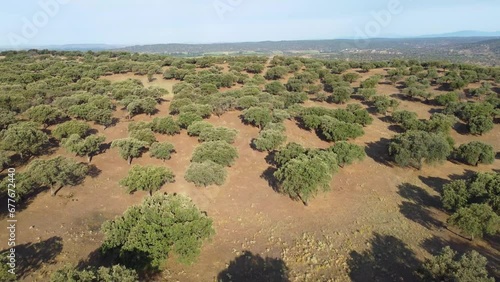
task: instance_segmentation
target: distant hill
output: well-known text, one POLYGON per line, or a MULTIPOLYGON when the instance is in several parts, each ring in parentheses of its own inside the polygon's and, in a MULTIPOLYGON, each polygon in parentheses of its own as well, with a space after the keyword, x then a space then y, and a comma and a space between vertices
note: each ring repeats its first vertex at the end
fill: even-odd
POLYGON ((456 37, 414 38, 381 38, 361 40, 347 39, 294 41, 276 41, 229 43, 199 44, 163 44, 131 46, 117 49, 119 51, 167 54, 177 56, 195 56, 224 54, 229 55, 248 55, 252 54, 263 55, 270 55, 274 54, 308 56, 312 57, 336 59, 371 60, 384 60, 398 58, 404 59, 443 60, 462 62, 481 63, 491 65, 500 65, 500 57, 498 53, 499 37, 456 37))
POLYGON ((210 55, 283 55, 304 56, 328 59, 357 60, 388 60, 397 58, 402 59, 443 60, 455 62, 479 63, 487 65, 500 65, 500 36, 490 36, 497 33, 488 33, 473 31, 462 31, 448 34, 430 35, 426 37, 408 38, 380 38, 360 40, 352 39, 276 41, 226 43, 200 44, 164 44, 125 46, 98 44, 81 44, 25 47, 24 49, 43 49, 81 51, 118 51, 163 54, 187 57, 210 55))
POLYGON ((493 32, 489 32, 477 31, 469 30, 467 31, 459 31, 450 33, 436 34, 417 36, 420 38, 430 38, 449 37, 500 37, 500 31, 493 32))
POLYGON ((354 39, 313 40, 293 41, 274 41, 252 42, 230 43, 194 44, 165 44, 143 45, 131 46, 118 49, 119 50, 134 52, 155 53, 165 53, 169 54, 180 53, 190 54, 209 53, 253 52, 260 53, 287 52, 298 52, 315 51, 319 53, 336 52, 344 51, 347 49, 357 49, 361 50, 372 49, 396 49, 417 48, 437 46, 447 46, 478 42, 487 39, 492 39, 495 37, 485 38, 470 37, 468 38, 379 38, 358 40, 354 39))

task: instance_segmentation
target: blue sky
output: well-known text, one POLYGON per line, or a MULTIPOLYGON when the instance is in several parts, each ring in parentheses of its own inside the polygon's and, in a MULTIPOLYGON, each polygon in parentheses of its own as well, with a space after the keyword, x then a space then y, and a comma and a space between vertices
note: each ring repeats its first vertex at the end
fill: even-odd
POLYGON ((229 42, 273 40, 326 39, 360 37, 407 36, 442 33, 464 30, 500 31, 500 1, 494 0, 355 0, 351 1, 323 0, 190 0, 179 1, 157 0, 24 0, 22 1, 4 1, 0 14, 0 46, 99 43, 114 44, 193 43, 229 42), (388 5, 395 5, 396 9, 389 9, 388 5))

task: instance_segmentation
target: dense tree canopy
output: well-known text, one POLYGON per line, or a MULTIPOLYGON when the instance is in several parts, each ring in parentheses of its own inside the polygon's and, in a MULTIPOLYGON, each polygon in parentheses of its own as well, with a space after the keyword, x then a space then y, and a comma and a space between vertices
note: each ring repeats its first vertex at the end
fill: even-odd
POLYGON ((119 265, 114 265, 111 267, 87 268, 83 270, 79 270, 71 266, 66 266, 56 271, 51 275, 50 282, 69 282, 67 281, 76 282, 118 282, 116 281, 125 282, 136 282, 140 280, 136 271, 132 269, 127 269, 126 267, 119 265))
POLYGON ((48 145, 49 139, 47 135, 43 132, 37 128, 36 124, 29 122, 23 122, 10 125, 6 131, 0 133, 0 137, 2 138, 1 147, 5 150, 13 151, 20 154, 21 158, 28 156, 37 155, 41 153, 44 147, 48 145))
POLYGON ((485 234, 496 234, 500 228, 500 192, 499 194, 500 173, 478 173, 467 179, 463 179, 455 180, 443 186, 442 201, 444 208, 453 212, 452 216, 448 220, 449 223, 458 227, 464 232, 472 237, 481 237, 485 234))
POLYGON ((456 252, 449 247, 446 247, 441 250, 440 254, 432 257, 424 262, 421 272, 423 279, 427 281, 451 281, 464 282, 468 281, 487 282, 492 282, 496 279, 488 277, 488 272, 486 268, 487 263, 487 259, 475 251, 471 251, 464 254, 459 257, 456 252))
POLYGON ((81 138, 78 134, 73 134, 68 138, 63 140, 63 146, 69 151, 79 156, 87 156, 90 163, 92 157, 101 151, 101 145, 105 140, 105 136, 100 136, 92 135, 85 138, 81 138))
POLYGON ((223 166, 231 166, 234 162, 238 155, 237 149, 226 142, 222 141, 209 141, 202 144, 195 148, 192 158, 192 162, 197 162, 212 161, 223 166))
POLYGON ((16 115, 16 113, 5 109, 0 112, 0 130, 6 129, 10 124, 13 124, 17 122, 16 115))
POLYGON ((214 127, 212 124, 206 121, 198 121, 193 123, 187 128, 187 132, 189 136, 199 136, 204 130, 209 129, 214 127))
POLYGON ((124 138, 126 139, 121 139, 115 140, 111 143, 111 147, 115 149, 115 147, 119 149, 120 156, 124 159, 128 161, 129 164, 131 164, 133 158, 136 158, 141 156, 145 148, 148 144, 149 143, 132 138, 124 138))
POLYGON ((289 161, 302 155, 306 153, 306 149, 301 145, 297 143, 292 142, 287 144, 280 150, 275 153, 274 158, 275 163, 279 166, 283 166, 285 164, 289 161))
POLYGON ((45 125, 46 127, 50 125, 55 123, 65 117, 64 113, 58 109, 52 106, 48 105, 39 105, 29 109, 26 113, 27 117, 31 120, 45 125))
POLYGON ((169 169, 165 167, 147 166, 139 166, 135 165, 130 169, 128 174, 125 178, 120 181, 120 185, 127 186, 127 192, 132 193, 135 191, 147 191, 151 195, 156 191, 160 189, 164 184, 174 182, 175 178, 173 172, 169 169))
POLYGON ((130 138, 139 140, 140 141, 146 142, 149 146, 157 141, 153 131, 150 129, 137 129, 139 130, 134 130, 129 133, 130 138))
POLYGON ((238 133, 238 131, 237 130, 224 127, 209 127, 202 130, 199 135, 199 141, 203 142, 216 141, 224 141, 230 144, 234 143, 236 137, 238 133))
POLYGON ((331 146, 328 150, 332 152, 336 155, 338 165, 342 167, 351 164, 355 161, 360 161, 364 159, 366 155, 364 148, 359 146, 345 141, 336 142, 333 146, 331 146))
POLYGON ((266 124, 270 123, 272 119, 272 115, 270 111, 267 109, 260 107, 252 107, 246 110, 245 110, 242 117, 245 122, 252 124, 259 127, 259 128, 263 128, 266 124))
POLYGON ((293 199, 301 200, 306 206, 310 199, 321 191, 325 191, 329 189, 329 185, 333 174, 337 169, 337 158, 335 154, 327 151, 323 151, 312 154, 303 154, 284 163, 274 174, 274 175, 279 182, 280 191, 288 195, 293 199))
POLYGON ((270 129, 265 129, 260 132, 258 137, 253 140, 252 142, 256 149, 262 151, 272 151, 278 149, 286 140, 286 136, 282 131, 270 129))
POLYGON ((458 209, 452 216, 448 218, 447 222, 461 229, 462 231, 471 236, 471 240, 475 237, 483 237, 484 234, 493 235, 499 232, 500 224, 500 218, 493 210, 489 205, 483 204, 472 204, 470 206, 458 209))
POLYGON ((436 163, 445 161, 450 154, 451 154, 452 148, 449 141, 445 135, 430 133, 422 131, 409 131, 405 133, 397 135, 393 138, 389 146, 389 155, 392 156, 397 165, 405 167, 410 166, 420 169, 423 162, 428 163, 436 163))
POLYGON ((178 123, 170 116, 166 116, 168 117, 161 118, 157 118, 153 119, 151 126, 151 128, 154 132, 169 135, 174 135, 180 133, 180 127, 178 123))
POLYGON ((151 145, 151 146, 149 150, 151 156, 155 158, 163 160, 163 161, 168 160, 171 158, 171 154, 175 151, 174 149, 174 145, 168 142, 156 142, 151 145))
POLYGON ((495 154, 494 150, 492 146, 479 141, 472 141, 472 142, 460 145, 455 154, 459 159, 468 164, 476 166, 480 163, 487 164, 492 164, 495 158, 495 154))
POLYGON ((201 162, 195 162, 191 163, 187 170, 185 175, 185 179, 189 182, 193 183, 197 186, 201 186, 206 187, 212 185, 216 185, 220 186, 224 184, 227 176, 227 173, 224 166, 209 160, 201 162))
POLYGON ((175 255, 180 262, 191 263, 198 257, 203 241, 211 237, 214 233, 212 226, 212 220, 198 210, 189 198, 179 195, 157 193, 151 197, 147 197, 141 205, 131 207, 121 216, 113 220, 105 222, 101 227, 105 237, 102 248, 105 253, 110 252, 116 253, 120 262, 125 266, 139 270, 154 270, 161 269, 168 256, 175 255))
POLYGON ((52 137, 53 135, 56 139, 61 140, 70 136, 74 134, 78 134, 77 135, 82 138, 86 136, 90 130, 90 126, 85 122, 75 120, 71 120, 61 124, 56 127, 52 132, 52 137))
POLYGON ((81 182, 85 177, 89 171, 89 167, 83 164, 78 163, 71 159, 65 158, 60 156, 52 159, 44 160, 37 159, 31 162, 27 168, 27 172, 32 180, 38 185, 42 187, 49 187, 53 196, 54 196, 58 190, 64 186, 72 185, 73 186, 81 182))

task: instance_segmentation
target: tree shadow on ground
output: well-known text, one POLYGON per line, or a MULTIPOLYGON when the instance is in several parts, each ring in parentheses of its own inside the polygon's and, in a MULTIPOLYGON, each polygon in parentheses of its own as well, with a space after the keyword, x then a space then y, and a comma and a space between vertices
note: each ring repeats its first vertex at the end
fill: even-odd
POLYGON ((466 124, 461 122, 456 122, 452 127, 452 129, 456 131, 458 134, 463 135, 469 135, 470 133, 468 128, 466 124))
MULTIPOLYGON (((413 102, 419 101, 420 100, 415 100, 410 97, 407 96, 401 93, 395 93, 388 95, 388 96, 392 98, 397 99, 404 101, 408 101, 413 102)), ((404 89, 404 86, 396 86, 396 88, 401 89, 401 90, 404 89)))
MULTIPOLYGON (((56 237, 56 236, 37 243, 29 243, 15 246, 16 262, 16 274, 18 279, 21 280, 25 278, 33 272, 41 268, 45 264, 51 264, 55 263, 55 259, 61 252, 63 248, 63 241, 61 237, 56 237)), ((4 249, 1 253, 2 257, 6 257, 9 251, 4 249)))
POLYGON ((48 142, 42 148, 39 154, 34 155, 29 157, 30 158, 25 158, 22 160, 26 165, 32 158, 33 157, 38 157, 43 155, 50 156, 54 155, 60 147, 59 146, 59 141, 54 138, 50 138, 48 142))
POLYGON ((89 267, 99 267, 101 266, 108 267, 112 266, 115 258, 114 258, 112 254, 104 254, 101 248, 99 247, 93 251, 84 259, 79 261, 76 267, 77 269, 82 270, 83 270, 89 267))
POLYGON ((272 166, 276 166, 277 165, 275 161, 275 156, 277 152, 276 150, 269 152, 267 156, 265 158, 266 163, 272 166))
MULTIPOLYGON (((16 212, 20 212, 24 210, 33 202, 37 195, 48 189, 45 187, 35 187, 26 194, 24 195, 23 196, 21 200, 17 202, 16 208, 16 212)), ((9 213, 5 204, 5 208, 0 209, 0 219, 2 219, 6 217, 9 213)), ((7 203, 8 195, 7 191, 4 193, 0 194, 0 202, 5 203, 7 203)))
POLYGON ((433 108, 429 109, 428 113, 432 114, 430 115, 437 113, 442 113, 443 111, 443 109, 437 108, 433 108))
POLYGON ((352 251, 348 260, 348 264, 350 271, 349 275, 353 282, 378 281, 418 281, 413 272, 420 266, 420 262, 416 257, 415 253, 403 242, 399 239, 390 235, 383 235, 378 233, 374 233, 374 237, 367 242, 370 248, 360 253, 356 251, 352 251))
POLYGON ((433 176, 426 177, 422 176, 418 176, 421 181, 435 191, 440 194, 442 194, 443 189, 443 185, 444 185, 450 182, 450 180, 438 177, 431 177, 433 176))
POLYGON ((398 134, 406 132, 401 126, 394 124, 392 124, 388 126, 388 129, 393 132, 398 134))
POLYGON ((301 117, 297 117, 296 119, 295 117, 295 123, 297 127, 301 129, 306 131, 311 132, 311 129, 306 127, 302 118, 301 117))
POLYGON ((388 147, 390 143, 390 140, 386 138, 383 138, 378 141, 374 142, 370 142, 366 144, 365 151, 367 155, 367 156, 371 158, 378 163, 391 167, 393 167, 391 160, 388 154, 388 147))
POLYGON ((431 254, 434 255, 438 255, 444 246, 449 246, 456 251, 462 254, 463 253, 473 250, 477 251, 478 253, 487 258, 488 262, 487 267, 490 276, 496 277, 500 277, 500 257, 499 253, 500 249, 500 246, 498 246, 500 239, 498 235, 490 237, 485 237, 485 241, 490 242, 490 247, 481 246, 474 243, 466 239, 455 238, 445 239, 441 237, 434 236, 430 238, 426 239, 421 243, 421 247, 431 254))
POLYGON ((409 183, 403 183, 398 186, 398 194, 404 198, 413 202, 419 205, 429 207, 433 207, 439 209, 441 206, 440 197, 436 196, 430 195, 427 191, 420 187, 409 183))
POLYGON ((279 187, 279 183, 277 179, 275 178, 274 173, 278 170, 274 167, 269 166, 260 176, 261 178, 267 181, 269 186, 276 192, 278 193, 280 192, 279 187))
POLYGON ((433 217, 432 212, 428 209, 431 207, 439 209, 440 207, 440 200, 438 196, 433 196, 420 187, 408 183, 404 183, 398 186, 399 189, 398 194, 407 200, 402 202, 399 206, 400 212, 407 218, 423 226, 428 229, 440 228, 444 227, 443 223, 433 217))
POLYGON ((110 142, 106 143, 102 143, 99 147, 99 154, 103 154, 104 153, 109 149, 111 148, 111 143, 113 142, 110 142))
POLYGON ((373 104, 373 102, 369 102, 367 101, 362 103, 366 106, 367 106, 366 111, 367 109, 368 113, 372 115, 377 117, 381 115, 380 112, 379 114, 376 108, 373 104))
POLYGON ((119 264, 123 265, 131 269, 135 269, 139 275, 140 281, 158 281, 160 273, 158 269, 148 269, 145 265, 150 262, 150 259, 145 257, 145 254, 142 252, 131 252, 130 254, 133 258, 130 262, 121 260, 118 257, 118 251, 114 249, 105 251, 100 247, 93 251, 84 259, 79 261, 75 269, 84 270, 89 268, 110 267, 114 265, 119 264), (141 263, 134 263, 135 259, 141 260, 141 263))
POLYGON ((443 228, 444 226, 442 222, 434 218, 430 210, 421 206, 421 205, 411 202, 407 201, 403 201, 399 206, 400 212, 407 218, 419 224, 428 229, 443 228))
POLYGON ((258 281, 267 282, 286 282, 290 281, 289 276, 289 270, 284 261, 280 259, 268 257, 264 258, 257 254, 254 254, 249 251, 244 251, 244 253, 232 260, 227 268, 219 273, 217 277, 217 281, 222 282, 254 282, 258 281))
POLYGON ((99 176, 102 172, 103 171, 95 166, 96 165, 91 164, 89 165, 88 166, 89 169, 87 175, 91 177, 91 178, 95 178, 99 176))
POLYGON ((388 116, 384 116, 382 117, 378 117, 378 119, 385 123, 393 123, 392 117, 388 116))
POLYGON ((465 169, 463 174, 451 174, 447 177, 449 177, 451 181, 464 179, 465 180, 466 180, 472 177, 477 174, 477 172, 469 169, 465 169))

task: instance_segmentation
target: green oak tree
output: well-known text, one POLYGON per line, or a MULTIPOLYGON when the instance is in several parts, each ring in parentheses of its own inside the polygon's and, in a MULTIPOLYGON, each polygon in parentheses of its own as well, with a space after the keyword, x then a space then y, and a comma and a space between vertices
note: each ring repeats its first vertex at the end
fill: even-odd
POLYGON ((282 131, 270 129, 265 129, 260 132, 258 137, 253 140, 252 143, 258 151, 267 151, 269 152, 278 149, 282 144, 286 142, 286 135, 282 131))
POLYGON ((487 164, 492 164, 495 158, 495 154, 494 150, 492 146, 479 141, 472 141, 472 142, 460 145, 458 149, 456 150, 455 154, 457 158, 470 165, 476 166, 480 163, 487 164))
POLYGON ((224 184, 227 176, 227 173, 224 166, 209 160, 201 162, 195 162, 191 163, 186 172, 185 177, 186 181, 193 183, 200 188, 201 186, 206 187, 212 185, 216 185, 220 186, 224 184))
POLYGON ((169 160, 171 158, 171 154, 175 151, 174 146, 174 145, 168 142, 156 142, 151 145, 151 146, 149 150, 151 157, 152 157, 165 161, 165 160, 169 160))
POLYGON ((175 181, 175 176, 172 171, 168 168, 164 167, 150 166, 142 166, 134 165, 129 171, 127 176, 120 181, 120 185, 127 187, 127 192, 132 193, 136 191, 148 191, 151 197, 154 192, 159 190, 163 185, 167 183, 171 183, 175 181))
POLYGON ((1 146, 4 150, 13 151, 19 154, 22 160, 26 156, 37 155, 41 153, 43 148, 48 145, 49 139, 47 135, 43 132, 37 128, 37 125, 31 122, 20 122, 22 123, 11 124, 1 135, 2 139, 1 146))
POLYGON ((152 197, 148 197, 139 205, 128 208, 123 215, 113 220, 105 222, 102 226, 102 231, 104 235, 104 241, 102 247, 104 253, 117 254, 119 262, 126 266, 139 270, 158 270, 162 268, 167 258, 173 255, 182 263, 193 263, 199 254, 203 241, 211 237, 215 233, 212 224, 212 220, 199 210, 189 198, 181 195, 156 193, 152 197))
POLYGON ((50 188, 51 194, 54 197, 58 190, 65 186, 71 185, 72 186, 79 184, 86 176, 89 170, 88 166, 77 162, 71 159, 62 157, 61 156, 52 159, 44 160, 38 159, 31 162, 26 170, 30 177, 38 186, 50 188))
POLYGON ((209 141, 202 144, 195 148, 192 157, 192 162, 197 162, 212 161, 221 165, 226 166, 231 166, 234 162, 238 155, 237 149, 226 142, 222 141, 209 141))
POLYGON ((126 138, 122 139, 114 140, 111 144, 111 148, 118 148, 120 156, 127 161, 130 166, 131 163, 133 158, 136 158, 141 156, 148 143, 132 138, 126 138))
POLYGON ((78 156, 87 156, 89 164, 91 161, 93 156, 100 152, 102 143, 107 139, 103 136, 91 135, 85 138, 81 138, 78 134, 73 134, 68 138, 63 140, 63 146, 69 151, 76 154, 78 156))

